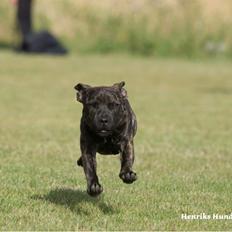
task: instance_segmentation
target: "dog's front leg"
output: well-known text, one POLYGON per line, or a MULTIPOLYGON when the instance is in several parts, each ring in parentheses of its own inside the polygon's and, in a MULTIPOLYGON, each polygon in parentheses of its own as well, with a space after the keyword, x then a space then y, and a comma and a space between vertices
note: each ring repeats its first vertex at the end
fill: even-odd
POLYGON ((100 194, 103 190, 102 186, 99 183, 98 177, 96 173, 96 151, 94 151, 91 149, 86 148, 82 148, 82 154, 81 158, 87 182, 87 193, 92 196, 96 196, 100 194))
POLYGON ((132 171, 132 168, 134 160, 134 150, 133 141, 129 141, 129 142, 124 145, 126 146, 123 146, 121 154, 121 168, 119 176, 123 181, 124 182, 129 184, 134 182, 137 178, 136 173, 132 171))

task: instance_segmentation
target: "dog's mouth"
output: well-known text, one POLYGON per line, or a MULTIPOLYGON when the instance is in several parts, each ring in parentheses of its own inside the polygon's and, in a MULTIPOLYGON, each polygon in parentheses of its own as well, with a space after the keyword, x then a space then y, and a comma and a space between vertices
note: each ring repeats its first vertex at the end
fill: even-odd
POLYGON ((98 135, 103 136, 101 137, 107 136, 111 134, 111 131, 104 129, 98 131, 98 135))

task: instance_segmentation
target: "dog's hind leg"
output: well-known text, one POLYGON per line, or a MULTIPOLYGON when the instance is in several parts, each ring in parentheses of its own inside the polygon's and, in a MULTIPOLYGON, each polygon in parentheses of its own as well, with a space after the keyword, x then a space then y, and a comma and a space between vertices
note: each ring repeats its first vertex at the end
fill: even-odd
POLYGON ((82 166, 83 168, 82 157, 80 157, 77 161, 77 165, 80 166, 82 166))

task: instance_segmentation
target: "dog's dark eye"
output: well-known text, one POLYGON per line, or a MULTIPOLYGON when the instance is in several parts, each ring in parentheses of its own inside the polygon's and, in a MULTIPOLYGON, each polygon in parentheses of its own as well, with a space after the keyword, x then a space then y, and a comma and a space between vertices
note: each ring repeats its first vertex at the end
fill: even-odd
POLYGON ((107 105, 110 110, 111 110, 117 107, 119 104, 112 102, 111 103, 107 103, 109 104, 107 105))
POLYGON ((92 103, 89 104, 89 105, 94 108, 97 108, 98 104, 99 103, 94 102, 92 103))

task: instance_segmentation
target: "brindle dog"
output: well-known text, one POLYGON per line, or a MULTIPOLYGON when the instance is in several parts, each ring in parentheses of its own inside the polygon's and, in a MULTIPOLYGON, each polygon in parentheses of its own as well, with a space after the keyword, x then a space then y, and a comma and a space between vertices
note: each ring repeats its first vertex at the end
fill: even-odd
POLYGON ((74 87, 77 91, 77 100, 83 104, 83 108, 80 128, 81 130, 80 142, 81 152, 81 156, 77 162, 78 166, 83 166, 87 181, 87 193, 92 196, 98 196, 103 190, 102 186, 100 185, 96 171, 96 152, 103 154, 121 154, 121 168, 119 176, 124 182, 129 184, 133 182, 137 179, 136 173, 132 171, 132 167, 134 160, 134 152, 133 139, 136 133, 137 127, 137 123, 135 115, 127 99, 127 92, 123 87, 126 82, 121 82, 109 87, 103 86, 97 87, 93 87, 83 84, 78 84, 74 87))

